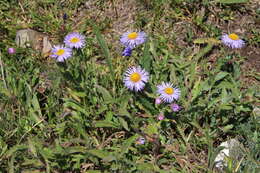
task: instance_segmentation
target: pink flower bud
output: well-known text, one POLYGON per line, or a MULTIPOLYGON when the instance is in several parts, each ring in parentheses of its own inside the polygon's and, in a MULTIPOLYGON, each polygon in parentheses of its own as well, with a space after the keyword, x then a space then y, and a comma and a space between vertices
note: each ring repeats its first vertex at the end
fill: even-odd
POLYGON ((155 104, 157 104, 157 105, 162 103, 162 101, 159 97, 155 99, 155 104))
POLYGON ((162 119, 163 121, 165 117, 164 116, 161 112, 157 117, 157 119, 161 121, 162 119))
POLYGON ((10 54, 14 54, 16 52, 14 48, 8 48, 8 53, 10 54))

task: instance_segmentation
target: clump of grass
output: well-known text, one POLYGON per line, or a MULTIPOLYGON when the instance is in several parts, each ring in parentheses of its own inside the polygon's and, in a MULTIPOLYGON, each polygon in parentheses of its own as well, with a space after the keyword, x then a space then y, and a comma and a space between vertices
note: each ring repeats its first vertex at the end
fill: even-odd
MULTIPOLYGON (((189 0, 171 1, 139 1, 148 9, 137 16, 136 27, 146 31, 148 38, 145 44, 134 47, 131 56, 121 57, 123 46, 116 50, 109 48, 118 44, 107 42, 99 24, 90 20, 82 21, 81 31, 86 37, 86 44, 84 48, 74 50, 72 58, 68 58, 65 62, 56 62, 54 58, 43 59, 39 53, 29 48, 16 48, 15 54, 10 54, 6 51, 8 47, 14 47, 15 31, 23 25, 52 35, 56 43, 60 43, 73 27, 72 15, 77 13, 77 9, 82 6, 83 1, 73 1, 71 5, 57 1, 45 1, 39 2, 23 1, 17 6, 11 2, 3 1, 0 7, 1 21, 0 28, 4 30, 4 35, 1 35, 0 70, 0 170, 4 172, 30 172, 34 171, 55 172, 84 172, 88 171, 107 172, 214 172, 214 160, 219 149, 218 144, 232 137, 238 138, 244 145, 243 151, 244 157, 240 164, 230 161, 226 171, 241 171, 257 172, 259 160, 259 118, 253 110, 257 105, 259 97, 255 86, 247 87, 239 80, 241 76, 241 64, 246 60, 237 49, 232 50, 219 43, 221 28, 227 19, 221 15, 230 10, 234 16, 241 15, 241 10, 230 8, 233 4, 215 4, 215 1, 205 1, 198 3, 189 0), (140 66, 150 75, 141 92, 133 92, 124 86, 123 75, 129 66, 140 66), (173 102, 182 108, 177 110, 171 103, 158 103, 158 85, 166 81, 176 84, 181 93, 173 102), (217 23, 208 20, 212 14, 216 15, 217 23), (69 16, 65 21, 61 16, 65 13, 69 16), (21 24, 17 27, 14 23, 20 20, 21 24), (181 32, 179 28, 184 28, 190 26, 181 32), (146 15, 150 17, 143 21, 146 15), (199 9, 204 9, 203 14, 199 9)), ((245 37, 249 46, 255 46, 256 38, 245 37)), ((238 4, 242 10, 248 8, 251 4, 238 4)), ((255 17, 253 12, 248 15, 255 17)))

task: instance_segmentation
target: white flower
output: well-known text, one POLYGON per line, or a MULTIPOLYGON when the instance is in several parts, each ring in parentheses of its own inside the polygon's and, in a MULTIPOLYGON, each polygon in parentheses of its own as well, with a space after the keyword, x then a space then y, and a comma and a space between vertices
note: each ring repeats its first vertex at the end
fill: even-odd
POLYGON ((244 47, 245 43, 242 39, 240 39, 238 35, 233 33, 231 34, 224 34, 221 38, 222 43, 231 48, 240 48, 244 47))
POLYGON ((129 68, 128 68, 124 75, 124 80, 123 78, 124 84, 128 89, 129 89, 137 92, 143 89, 145 85, 149 78, 149 74, 145 70, 140 67, 131 67, 129 68))
POLYGON ((120 40, 121 44, 122 44, 126 47, 130 47, 132 49, 139 45, 144 43, 146 40, 146 33, 144 32, 126 32, 121 36, 120 40))
POLYGON ((83 48, 85 45, 85 36, 80 34, 76 32, 72 32, 65 36, 64 41, 65 45, 71 48, 83 48))
POLYGON ((51 52, 52 54, 50 56, 57 59, 57 61, 62 62, 67 59, 71 57, 72 55, 72 49, 70 48, 68 48, 62 45, 57 45, 53 47, 51 52))
POLYGON ((162 84, 157 86, 157 91, 160 96, 159 97, 165 102, 170 103, 174 100, 177 100, 180 96, 180 91, 177 87, 173 87, 173 84, 169 83, 167 83, 163 82, 162 84))

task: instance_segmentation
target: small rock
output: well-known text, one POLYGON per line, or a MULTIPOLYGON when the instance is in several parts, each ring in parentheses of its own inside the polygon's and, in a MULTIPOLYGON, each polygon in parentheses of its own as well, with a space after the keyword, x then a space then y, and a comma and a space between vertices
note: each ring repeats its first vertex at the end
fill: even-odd
POLYGON ((45 57, 49 56, 49 52, 51 51, 52 47, 52 46, 47 36, 43 37, 43 44, 42 51, 42 55, 45 57))
POLYGON ((36 50, 40 51, 41 53, 44 57, 48 56, 49 52, 51 51, 52 45, 50 41, 49 42, 49 37, 45 34, 29 29, 22 29, 17 32, 15 41, 18 47, 26 48, 27 47, 31 47, 36 50))

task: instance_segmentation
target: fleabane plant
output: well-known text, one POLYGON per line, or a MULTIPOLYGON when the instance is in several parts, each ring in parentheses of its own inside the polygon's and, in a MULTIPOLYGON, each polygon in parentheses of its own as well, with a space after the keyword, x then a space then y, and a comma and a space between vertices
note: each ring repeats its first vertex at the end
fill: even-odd
POLYGON ((145 85, 149 79, 149 75, 147 71, 146 73, 146 70, 138 66, 139 67, 132 67, 128 68, 124 74, 124 80, 123 78, 124 84, 129 90, 130 90, 138 92, 139 91, 144 90, 142 89, 146 86, 145 85))

